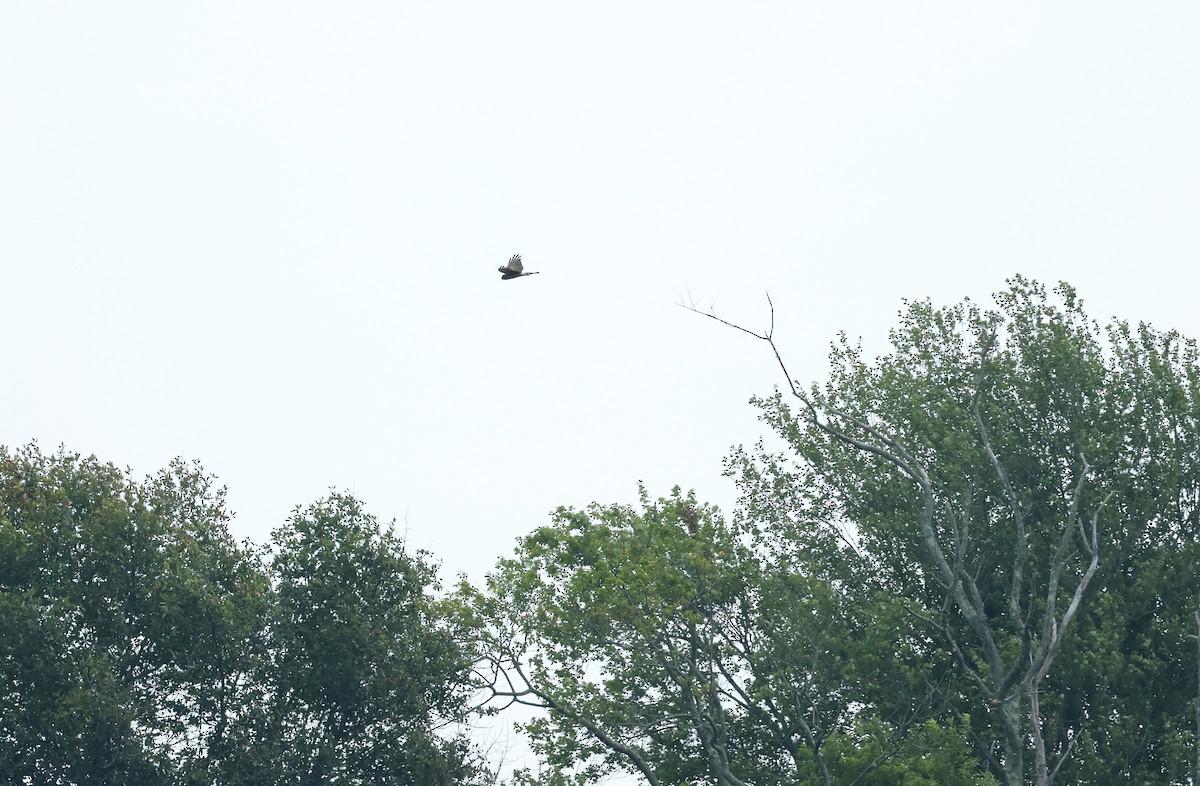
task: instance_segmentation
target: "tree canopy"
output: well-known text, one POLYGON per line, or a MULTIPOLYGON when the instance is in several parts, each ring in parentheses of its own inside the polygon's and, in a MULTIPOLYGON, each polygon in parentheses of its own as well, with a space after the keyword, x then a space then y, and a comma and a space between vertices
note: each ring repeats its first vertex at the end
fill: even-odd
POLYGON ((460 636, 436 599, 434 565, 425 554, 412 553, 353 498, 338 492, 292 514, 266 550, 235 542, 228 532, 224 492, 198 464, 178 462, 142 482, 113 466, 61 450, 48 454, 33 445, 0 454, 0 707, 0 782, 83 784, 463 783, 476 774, 474 756, 461 738, 439 733, 440 725, 464 711, 467 660, 460 636))
MULTIPOLYGON (((907 303, 886 354, 870 360, 843 336, 831 353, 832 370, 826 383, 805 388, 789 379, 783 391, 756 401, 764 419, 788 444, 789 457, 739 452, 735 469, 767 486, 759 501, 784 485, 794 497, 791 507, 851 528, 868 569, 856 580, 882 587, 907 602, 913 631, 926 641, 923 663, 954 662, 957 681, 947 697, 955 714, 971 716, 970 738, 995 775, 1008 784, 1094 779, 1099 756, 1119 780, 1178 781, 1189 774, 1188 701, 1196 695, 1195 677, 1172 652, 1185 653, 1191 613, 1200 601, 1196 567, 1200 390, 1196 345, 1175 333, 1117 321, 1102 326, 1087 316, 1075 291, 1065 284, 1053 290, 1017 277, 988 310, 968 301, 942 309, 924 301, 907 303)), ((782 357, 769 332, 764 340, 782 357)))
POLYGON ((1198 566, 1200 375, 1195 342, 1145 324, 1097 323, 1073 290, 1015 278, 988 309, 968 300, 945 308, 923 301, 906 302, 886 352, 872 358, 843 336, 833 345, 829 378, 807 387, 791 377, 774 337, 713 317, 767 343, 786 378, 781 390, 753 401, 785 449, 738 448, 727 464, 742 493, 734 521, 678 492, 634 509, 619 505, 560 510, 498 566, 480 603, 488 609, 481 680, 502 701, 535 703, 548 713, 528 731, 555 771, 540 780, 556 784, 567 769, 581 782, 620 767, 656 784, 694 780, 721 784, 913 782, 989 782, 1047 785, 1056 782, 1185 782, 1197 774, 1197 667, 1190 642, 1200 601, 1198 566))
POLYGON ((678 490, 653 502, 643 490, 640 510, 620 505, 558 510, 551 524, 522 539, 515 556, 502 562, 489 581, 489 596, 472 600, 486 618, 484 683, 498 701, 532 704, 549 712, 528 726, 532 741, 557 776, 569 770, 582 783, 618 770, 638 774, 651 784, 709 782, 728 784, 850 783, 903 771, 911 784, 980 784, 990 782, 975 769, 962 737, 933 721, 935 695, 901 663, 908 655, 884 634, 895 621, 896 608, 885 596, 846 594, 797 547, 774 552, 759 547, 761 534, 727 523, 717 511, 678 490), (873 667, 889 661, 887 685, 894 700, 865 709, 882 683, 873 667))
POLYGON ((651 785, 1046 786, 1056 783, 1200 783, 1200 360, 1194 340, 1144 324, 1094 321, 1073 289, 1015 278, 992 304, 905 302, 885 352, 872 357, 842 335, 833 343, 828 376, 808 386, 793 378, 771 328, 762 334, 708 315, 763 342, 784 374, 778 390, 752 400, 774 437, 732 451, 725 466, 739 496, 731 516, 677 487, 659 498, 640 486, 636 503, 563 506, 525 534, 478 587, 465 580, 443 592, 432 554, 412 550, 354 496, 336 491, 294 510, 263 545, 233 539, 223 488, 196 462, 177 461, 143 480, 93 457, 29 446, 0 450, 0 782, 20 784, 499 784, 584 786, 619 774, 651 785), (515 705, 537 708, 523 728, 540 764, 502 776, 456 724, 515 705))

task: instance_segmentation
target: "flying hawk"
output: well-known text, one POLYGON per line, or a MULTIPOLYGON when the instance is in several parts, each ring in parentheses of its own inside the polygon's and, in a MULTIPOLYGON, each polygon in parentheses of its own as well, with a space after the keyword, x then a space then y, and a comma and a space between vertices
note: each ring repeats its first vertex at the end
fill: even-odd
POLYGON ((523 267, 520 254, 516 254, 511 257, 506 266, 498 268, 502 275, 502 280, 507 280, 513 278, 537 274, 537 272, 523 272, 523 267))

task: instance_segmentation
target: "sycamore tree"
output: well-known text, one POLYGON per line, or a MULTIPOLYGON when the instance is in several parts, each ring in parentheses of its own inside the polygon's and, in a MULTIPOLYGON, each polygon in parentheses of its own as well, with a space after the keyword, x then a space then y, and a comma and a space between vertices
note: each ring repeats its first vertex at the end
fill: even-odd
POLYGON ((785 376, 784 391, 756 400, 764 419, 788 443, 788 456, 745 450, 735 457, 735 471, 788 500, 792 510, 845 527, 865 561, 849 582, 884 588, 905 603, 912 629, 903 643, 923 647, 926 663, 951 662, 959 678, 947 697, 980 755, 1004 784, 1143 780, 1162 783, 1188 777, 1189 696, 1196 694, 1184 653, 1191 611, 1198 607, 1197 534, 1200 487, 1198 425, 1200 399, 1195 344, 1172 333, 1115 321, 1104 328, 1087 316, 1076 293, 1065 284, 1053 291, 1018 277, 989 310, 968 301, 946 308, 908 302, 885 355, 871 359, 843 337, 833 348, 828 381, 805 388, 790 375, 771 328, 761 334, 707 314, 768 344, 785 376))
POLYGON ((484 633, 476 676, 495 703, 525 703, 545 711, 526 728, 548 771, 540 778, 524 772, 526 783, 596 783, 616 772, 632 773, 649 784, 818 784, 883 783, 869 774, 899 774, 910 784, 985 784, 959 734, 934 723, 930 695, 920 680, 895 679, 892 688, 920 692, 901 712, 883 718, 864 704, 864 685, 876 682, 881 662, 895 675, 896 651, 882 656, 889 606, 876 597, 852 598, 841 593, 831 565, 851 555, 829 543, 768 545, 779 534, 765 523, 753 529, 725 521, 717 511, 676 490, 669 497, 651 500, 643 490, 640 507, 593 505, 584 510, 558 509, 550 524, 521 539, 515 556, 501 561, 483 594, 464 587, 465 605, 475 611, 484 633))

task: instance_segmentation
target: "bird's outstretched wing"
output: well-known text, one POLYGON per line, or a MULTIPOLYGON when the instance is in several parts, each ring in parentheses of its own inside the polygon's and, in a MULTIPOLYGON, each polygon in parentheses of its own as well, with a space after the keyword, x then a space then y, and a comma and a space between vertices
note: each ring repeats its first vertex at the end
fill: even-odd
POLYGON ((511 257, 506 266, 497 268, 502 275, 502 280, 506 280, 522 276, 523 275, 529 275, 523 273, 523 267, 520 255, 516 254, 511 257))

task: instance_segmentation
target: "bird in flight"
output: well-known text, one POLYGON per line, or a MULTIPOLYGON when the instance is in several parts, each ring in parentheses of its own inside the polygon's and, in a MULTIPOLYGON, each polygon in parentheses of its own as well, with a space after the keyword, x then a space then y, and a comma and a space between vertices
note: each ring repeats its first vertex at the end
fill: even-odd
POLYGON ((506 266, 498 268, 502 275, 502 280, 506 280, 518 277, 538 274, 535 272, 523 272, 523 267, 520 254, 516 254, 511 257, 506 266))

